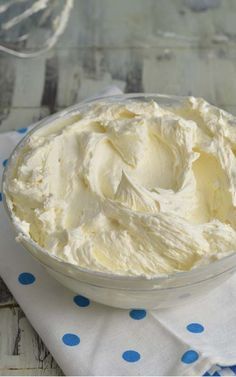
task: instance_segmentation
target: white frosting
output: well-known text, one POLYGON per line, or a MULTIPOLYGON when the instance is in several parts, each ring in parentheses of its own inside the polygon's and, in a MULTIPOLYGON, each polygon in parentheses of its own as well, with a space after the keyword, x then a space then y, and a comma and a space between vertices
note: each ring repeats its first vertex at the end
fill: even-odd
POLYGON ((20 151, 6 188, 7 199, 13 210, 17 223, 37 243, 65 261, 93 270, 125 275, 143 275, 149 277, 189 270, 196 266, 207 263, 236 251, 236 224, 235 217, 236 195, 236 122, 233 116, 209 104, 203 100, 190 97, 182 106, 174 108, 164 108, 153 102, 128 102, 124 104, 99 103, 92 106, 87 112, 81 113, 68 125, 60 123, 40 129, 31 135, 20 151))

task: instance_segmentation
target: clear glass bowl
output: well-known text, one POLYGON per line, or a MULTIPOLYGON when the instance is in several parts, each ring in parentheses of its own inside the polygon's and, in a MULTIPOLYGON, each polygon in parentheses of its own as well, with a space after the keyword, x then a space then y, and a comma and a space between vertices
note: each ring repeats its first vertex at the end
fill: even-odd
MULTIPOLYGON (((171 307, 182 304, 210 291, 228 278, 235 272, 236 266, 236 253, 225 257, 208 265, 199 267, 187 272, 178 272, 165 277, 156 277, 152 278, 123 276, 106 273, 97 272, 67 263, 56 257, 51 255, 49 251, 42 248, 24 233, 23 235, 22 231, 14 220, 14 216, 4 194, 4 205, 17 235, 20 242, 31 254, 35 258, 44 266, 50 275, 51 275, 63 285, 78 294, 83 295, 97 302, 108 305, 121 308, 145 308, 150 309, 171 307)), ((102 100, 111 103, 117 102, 122 103, 127 103, 127 101, 148 101, 153 100, 165 107, 181 106, 186 97, 182 97, 153 94, 141 94, 133 94, 119 95, 89 100, 68 108, 58 113, 39 121, 31 131, 21 141, 16 147, 9 159, 8 164, 4 172, 3 179, 3 192, 5 195, 9 175, 14 166, 15 155, 17 155, 27 139, 31 135, 42 127, 48 127, 61 122, 68 124, 73 121, 73 118, 79 111, 88 109, 93 104, 102 100)))

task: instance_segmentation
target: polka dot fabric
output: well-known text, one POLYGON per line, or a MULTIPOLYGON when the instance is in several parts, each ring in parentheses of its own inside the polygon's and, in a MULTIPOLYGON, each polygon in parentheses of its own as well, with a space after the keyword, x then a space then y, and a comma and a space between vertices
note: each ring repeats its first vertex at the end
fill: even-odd
POLYGON ((147 313, 146 310, 142 310, 144 309, 140 310, 134 309, 135 310, 131 310, 129 314, 132 319, 136 320, 140 320, 145 318, 147 313))
POLYGON ((27 272, 23 272, 19 274, 18 279, 19 283, 23 285, 30 285, 34 283, 35 281, 35 276, 31 273, 27 272))
POLYGON ((74 302, 77 306, 82 307, 86 307, 90 305, 90 300, 87 298, 81 295, 76 295, 74 298, 74 302))
POLYGON ((16 131, 20 134, 25 134, 27 132, 28 128, 26 127, 22 127, 24 128, 20 128, 16 131))
POLYGON ((189 323, 191 324, 187 325, 187 330, 192 333, 201 333, 205 330, 204 329, 203 325, 202 325, 198 323, 189 323))
MULTIPOLYGON (((185 305, 184 300, 187 294, 180 289, 178 296, 181 303, 180 307, 169 310, 161 310, 149 311, 144 308, 131 308, 127 310, 111 309, 93 302, 81 292, 74 294, 55 281, 16 241, 2 205, 0 208, 0 274, 20 305, 30 321, 47 346, 66 375, 174 375, 204 375, 208 376, 225 375, 236 375, 236 334, 235 317, 236 287, 236 279, 234 275, 221 286, 201 300, 185 305), (222 368, 218 364, 230 365, 226 368, 222 368)), ((1 160, 0 171, 2 172, 15 145, 27 132, 29 128, 24 127, 14 132, 0 135, 0 146, 1 160)))
POLYGON ((62 338, 62 342, 67 346, 70 346, 71 347, 79 345, 80 341, 80 340, 79 336, 75 334, 67 333, 68 334, 64 334, 62 338))
POLYGON ((126 351, 122 354, 122 358, 126 361, 130 363, 136 362, 140 360, 141 356, 140 355, 137 351, 132 350, 128 350, 126 351))
POLYGON ((184 364, 191 364, 197 361, 199 357, 199 355, 196 351, 192 350, 189 350, 187 351, 182 355, 181 360, 184 364))

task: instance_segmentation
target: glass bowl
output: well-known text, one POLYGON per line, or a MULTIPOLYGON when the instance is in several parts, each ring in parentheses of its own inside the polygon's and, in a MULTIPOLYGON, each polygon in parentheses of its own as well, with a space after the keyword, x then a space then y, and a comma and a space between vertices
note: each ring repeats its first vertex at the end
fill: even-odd
POLYGON ((190 271, 174 273, 168 276, 148 278, 140 276, 122 276, 104 272, 98 272, 83 268, 63 261, 59 258, 50 254, 50 251, 46 250, 41 247, 28 236, 24 234, 14 219, 14 215, 7 201, 6 190, 9 175, 14 167, 15 158, 30 135, 43 127, 52 127, 60 121, 60 125, 72 123, 79 111, 88 109, 93 104, 102 100, 111 103, 127 103, 127 101, 148 101, 153 100, 165 107, 181 106, 186 97, 171 96, 156 94, 141 94, 129 94, 104 97, 82 102, 78 104, 46 118, 38 122, 33 128, 21 141, 16 147, 8 160, 8 164, 4 172, 3 181, 4 205, 19 241, 31 255, 43 265, 50 275, 51 275, 63 285, 78 294, 85 296, 94 301, 114 307, 125 308, 144 308, 151 309, 171 307, 182 304, 195 299, 203 294, 206 294, 228 278, 235 272, 236 266, 236 253, 230 255, 206 265, 193 269, 190 271))

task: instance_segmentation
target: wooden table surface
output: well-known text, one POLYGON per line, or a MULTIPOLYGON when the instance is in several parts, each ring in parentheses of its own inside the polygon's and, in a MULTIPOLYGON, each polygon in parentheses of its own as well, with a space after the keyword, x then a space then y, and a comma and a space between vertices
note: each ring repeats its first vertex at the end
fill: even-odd
MULTIPOLYGON (((116 85, 126 92, 155 92, 172 94, 201 96, 213 103, 235 114, 236 108, 236 0, 75 0, 68 27, 54 49, 46 54, 34 59, 22 60, 0 53, 0 132, 26 126, 48 114, 75 103, 109 85, 116 85)), ((30 324, 22 311, 2 282, 0 286, 0 375, 61 375, 61 371, 30 324)), ((0 0, 0 5, 7 1, 0 0)))

